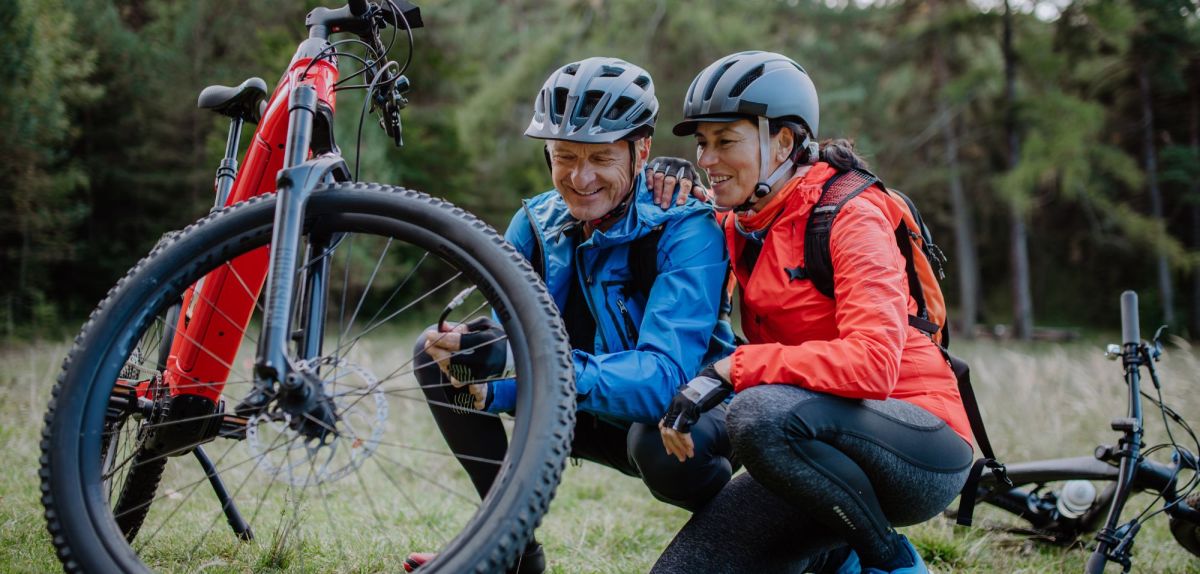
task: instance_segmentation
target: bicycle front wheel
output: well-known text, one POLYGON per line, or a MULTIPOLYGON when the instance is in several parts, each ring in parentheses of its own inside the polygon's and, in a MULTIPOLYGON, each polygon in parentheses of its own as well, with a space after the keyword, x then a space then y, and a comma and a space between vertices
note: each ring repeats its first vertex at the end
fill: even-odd
POLYGON ((249 257, 264 261, 276 207, 274 196, 260 197, 208 216, 159 246, 116 285, 83 327, 55 385, 43 432, 40 476, 48 528, 66 572, 194 571, 203 565, 239 570, 365 571, 396 570, 410 550, 442 552, 423 572, 500 572, 520 554, 548 506, 566 460, 574 418, 573 374, 565 335, 555 305, 529 264, 489 226, 451 204, 413 191, 373 184, 336 184, 314 191, 307 207, 304 232, 310 248, 295 280, 298 292, 290 361, 316 381, 332 411, 323 440, 313 441, 301 421, 275 402, 252 402, 256 326, 261 325, 260 281, 238 272, 249 257), (414 379, 414 340, 437 319, 446 302, 459 293, 470 293, 450 317, 453 322, 489 315, 501 324, 517 386, 515 412, 501 416, 438 400, 414 379), (457 453, 448 448, 432 419, 441 411, 469 420, 488 419, 509 442, 496 457, 470 460, 498 470, 486 496, 477 495, 457 453), (199 353, 221 363, 230 374, 222 381, 167 382, 162 339, 190 338, 185 327, 208 306, 217 316, 223 348, 200 346, 199 353), (216 270, 228 271, 223 297, 246 297, 249 319, 227 315, 227 304, 186 293, 216 270), (190 383, 218 390, 219 400, 182 419, 179 396, 190 383))

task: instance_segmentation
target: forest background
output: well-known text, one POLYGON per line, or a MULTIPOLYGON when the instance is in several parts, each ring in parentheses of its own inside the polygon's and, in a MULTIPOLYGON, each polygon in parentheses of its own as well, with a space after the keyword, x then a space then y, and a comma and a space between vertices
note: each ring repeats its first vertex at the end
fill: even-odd
MULTIPOLYGON (((662 107, 654 154, 694 157, 694 142, 669 135, 689 82, 706 64, 734 50, 761 49, 786 53, 807 68, 822 94, 821 137, 852 137, 885 181, 914 198, 950 259, 945 287, 959 336, 985 330, 1029 339, 1038 327, 1111 328, 1120 290, 1139 289, 1147 321, 1167 321, 1181 334, 1200 335, 1200 31, 1195 0, 1090 0, 1002 3, 991 0, 887 0, 859 4, 842 0, 548 0, 544 1, 430 0, 420 3, 427 28, 417 30, 403 148, 394 148, 369 115, 361 139, 362 180, 401 184, 447 198, 503 229, 519 200, 551 187, 538 141, 523 138, 534 95, 548 73, 564 63, 592 55, 618 56, 641 65, 653 73, 662 107)), ((315 1, 0 0, 0 265, 0 338, 56 336, 77 326, 109 287, 168 230, 181 228, 211 208, 213 175, 224 148, 228 120, 195 108, 196 95, 207 84, 233 85, 259 75, 272 87, 304 33, 303 18, 315 1)), ((339 105, 338 144, 353 162, 362 92, 343 92, 339 105)), ((405 57, 402 40, 392 57, 405 57)))

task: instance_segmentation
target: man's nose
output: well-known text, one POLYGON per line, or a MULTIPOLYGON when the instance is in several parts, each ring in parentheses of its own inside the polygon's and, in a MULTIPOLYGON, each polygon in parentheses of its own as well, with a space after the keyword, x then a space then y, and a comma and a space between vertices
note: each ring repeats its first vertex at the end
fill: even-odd
POLYGON ((584 165, 572 169, 570 176, 570 181, 573 187, 583 190, 593 184, 596 178, 595 171, 588 166, 584 165))

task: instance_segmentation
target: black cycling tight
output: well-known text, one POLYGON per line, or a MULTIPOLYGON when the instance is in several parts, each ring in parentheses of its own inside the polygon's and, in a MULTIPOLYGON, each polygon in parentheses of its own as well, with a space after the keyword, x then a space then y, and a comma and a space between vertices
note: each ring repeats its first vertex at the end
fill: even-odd
MULTIPOLYGON (((585 412, 578 412, 572 445, 572 456, 608 466, 630 476, 641 478, 656 499, 690 510, 700 508, 727 483, 736 467, 731 455, 732 448, 725 427, 725 409, 723 405, 705 414, 693 429, 696 456, 683 463, 666 453, 656 424, 611 422, 585 412)), ((499 471, 498 461, 504 458, 507 448, 507 437, 502 423, 498 418, 469 413, 449 405, 460 405, 455 396, 466 391, 452 388, 444 375, 424 350, 424 337, 420 337, 414 350, 415 376, 430 404, 434 419, 448 444, 470 477, 481 498, 488 492, 499 471)))
MULTIPOLYGON (((919 523, 940 513, 958 494, 972 461, 971 447, 941 420, 921 408, 900 400, 874 401, 850 400, 786 385, 760 385, 739 393, 731 405, 727 423, 736 454, 749 473, 736 478, 704 509, 693 516, 656 563, 653 572, 768 572, 833 571, 839 564, 825 564, 828 553, 850 544, 865 566, 887 563, 900 551, 899 538, 891 527, 919 523)), ((844 557, 844 550, 832 555, 844 557)))

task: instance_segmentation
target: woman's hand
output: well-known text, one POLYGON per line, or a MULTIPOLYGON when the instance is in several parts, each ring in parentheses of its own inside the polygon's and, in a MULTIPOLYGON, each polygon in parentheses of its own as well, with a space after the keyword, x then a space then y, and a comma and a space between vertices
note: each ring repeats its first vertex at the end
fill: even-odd
POLYGON ((687 200, 689 195, 701 201, 709 201, 708 191, 700 184, 698 176, 691 162, 680 158, 668 157, 658 157, 651 160, 647 167, 647 185, 653 193, 654 203, 658 205, 663 209, 671 208, 673 197, 675 205, 683 205, 687 200))
POLYGON ((694 445, 690 435, 690 428, 699 421, 702 414, 724 401, 733 391, 732 384, 719 373, 723 370, 728 377, 728 361, 722 360, 703 369, 697 376, 681 387, 671 402, 666 413, 659 424, 660 431, 667 453, 674 456, 682 462, 694 455, 694 445))
POLYGON ((675 456, 681 463, 694 456, 694 443, 689 433, 682 433, 670 428, 665 427, 660 420, 659 426, 660 432, 666 451, 669 455, 675 456))

